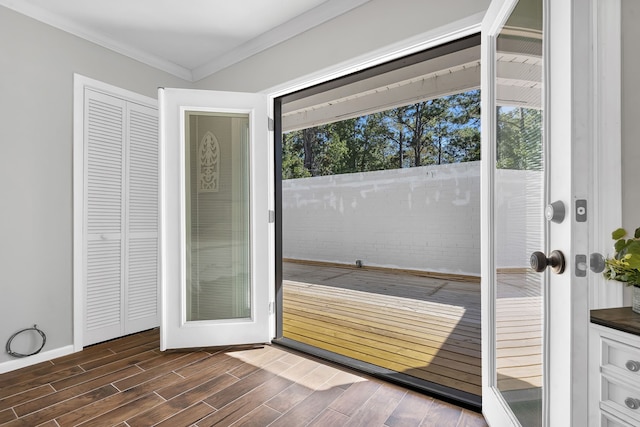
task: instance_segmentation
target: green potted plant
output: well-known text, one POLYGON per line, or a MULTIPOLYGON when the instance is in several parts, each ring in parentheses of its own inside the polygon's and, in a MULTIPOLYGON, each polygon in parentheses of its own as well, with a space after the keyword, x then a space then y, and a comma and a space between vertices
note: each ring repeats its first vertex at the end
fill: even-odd
POLYGON ((612 237, 615 242, 614 248, 615 254, 605 260, 605 269, 603 272, 605 278, 609 280, 615 280, 624 283, 628 286, 633 286, 633 301, 632 308, 634 312, 640 313, 640 227, 636 229, 633 237, 627 239, 627 232, 624 228, 619 228, 612 232, 612 237))

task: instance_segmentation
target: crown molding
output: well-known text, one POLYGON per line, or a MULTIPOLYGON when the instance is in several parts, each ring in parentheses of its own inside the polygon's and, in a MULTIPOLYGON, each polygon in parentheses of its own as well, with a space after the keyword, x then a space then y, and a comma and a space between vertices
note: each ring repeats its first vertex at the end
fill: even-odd
POLYGON ((213 60, 192 70, 181 66, 165 59, 109 38, 73 21, 47 11, 39 7, 16 0, 0 0, 0 5, 19 13, 103 47, 190 82, 200 80, 220 70, 236 63, 295 36, 364 4, 371 0, 330 0, 245 43, 213 60))
POLYGON ((157 69, 161 70, 188 81, 192 81, 192 71, 164 59, 119 42, 92 31, 91 29, 43 9, 24 2, 9 0, 0 0, 0 5, 19 13, 88 41, 143 63, 157 69))

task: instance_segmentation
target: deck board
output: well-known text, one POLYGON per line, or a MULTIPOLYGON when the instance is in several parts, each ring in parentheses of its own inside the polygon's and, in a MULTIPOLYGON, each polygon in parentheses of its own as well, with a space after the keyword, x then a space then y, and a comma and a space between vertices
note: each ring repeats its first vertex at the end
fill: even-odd
MULTIPOLYGON (((283 326, 285 337, 345 356, 473 394, 481 395, 481 331, 480 286, 477 280, 464 281, 420 276, 394 271, 358 269, 345 267, 284 263, 283 326)), ((541 334, 540 296, 522 279, 522 275, 511 273, 504 276, 506 292, 499 296, 497 307, 498 320, 497 346, 498 385, 503 390, 526 389, 540 386, 541 334)))

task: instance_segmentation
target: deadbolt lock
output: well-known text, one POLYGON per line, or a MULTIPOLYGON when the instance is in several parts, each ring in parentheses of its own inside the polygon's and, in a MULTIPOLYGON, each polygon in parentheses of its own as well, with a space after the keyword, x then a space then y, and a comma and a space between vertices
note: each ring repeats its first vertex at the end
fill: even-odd
POLYGON ((545 216, 547 220, 556 223, 560 223, 564 220, 565 216, 565 204, 561 201, 556 201, 546 206, 545 211, 545 216))

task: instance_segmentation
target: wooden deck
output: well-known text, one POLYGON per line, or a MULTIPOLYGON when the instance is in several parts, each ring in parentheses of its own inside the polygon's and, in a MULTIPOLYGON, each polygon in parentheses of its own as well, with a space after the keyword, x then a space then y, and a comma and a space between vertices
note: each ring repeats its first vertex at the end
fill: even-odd
MULTIPOLYGON (((403 273, 343 267, 284 263, 284 279, 283 329, 285 337, 378 366, 477 395, 481 395, 481 354, 480 283, 466 282, 425 277, 403 273)), ((518 275, 511 274, 504 277, 515 284, 498 302, 498 370, 499 385, 502 390, 533 388, 540 385, 540 317, 535 315, 535 299, 540 297, 517 289, 518 275)))
POLYGON ((542 330, 543 326, 541 286, 539 273, 528 272, 500 274, 498 278, 498 298, 496 306, 497 330, 497 355, 498 387, 502 390, 508 391, 533 389, 542 387, 542 330))
POLYGON ((140 426, 195 427, 215 426, 384 426, 388 427, 415 426, 487 427, 481 415, 406 389, 350 372, 274 346, 250 348, 208 348, 174 352, 158 352, 159 330, 152 330, 90 347, 81 352, 0 375, 0 425, 10 427, 39 425, 48 427, 83 426, 108 426, 129 427, 140 426))

